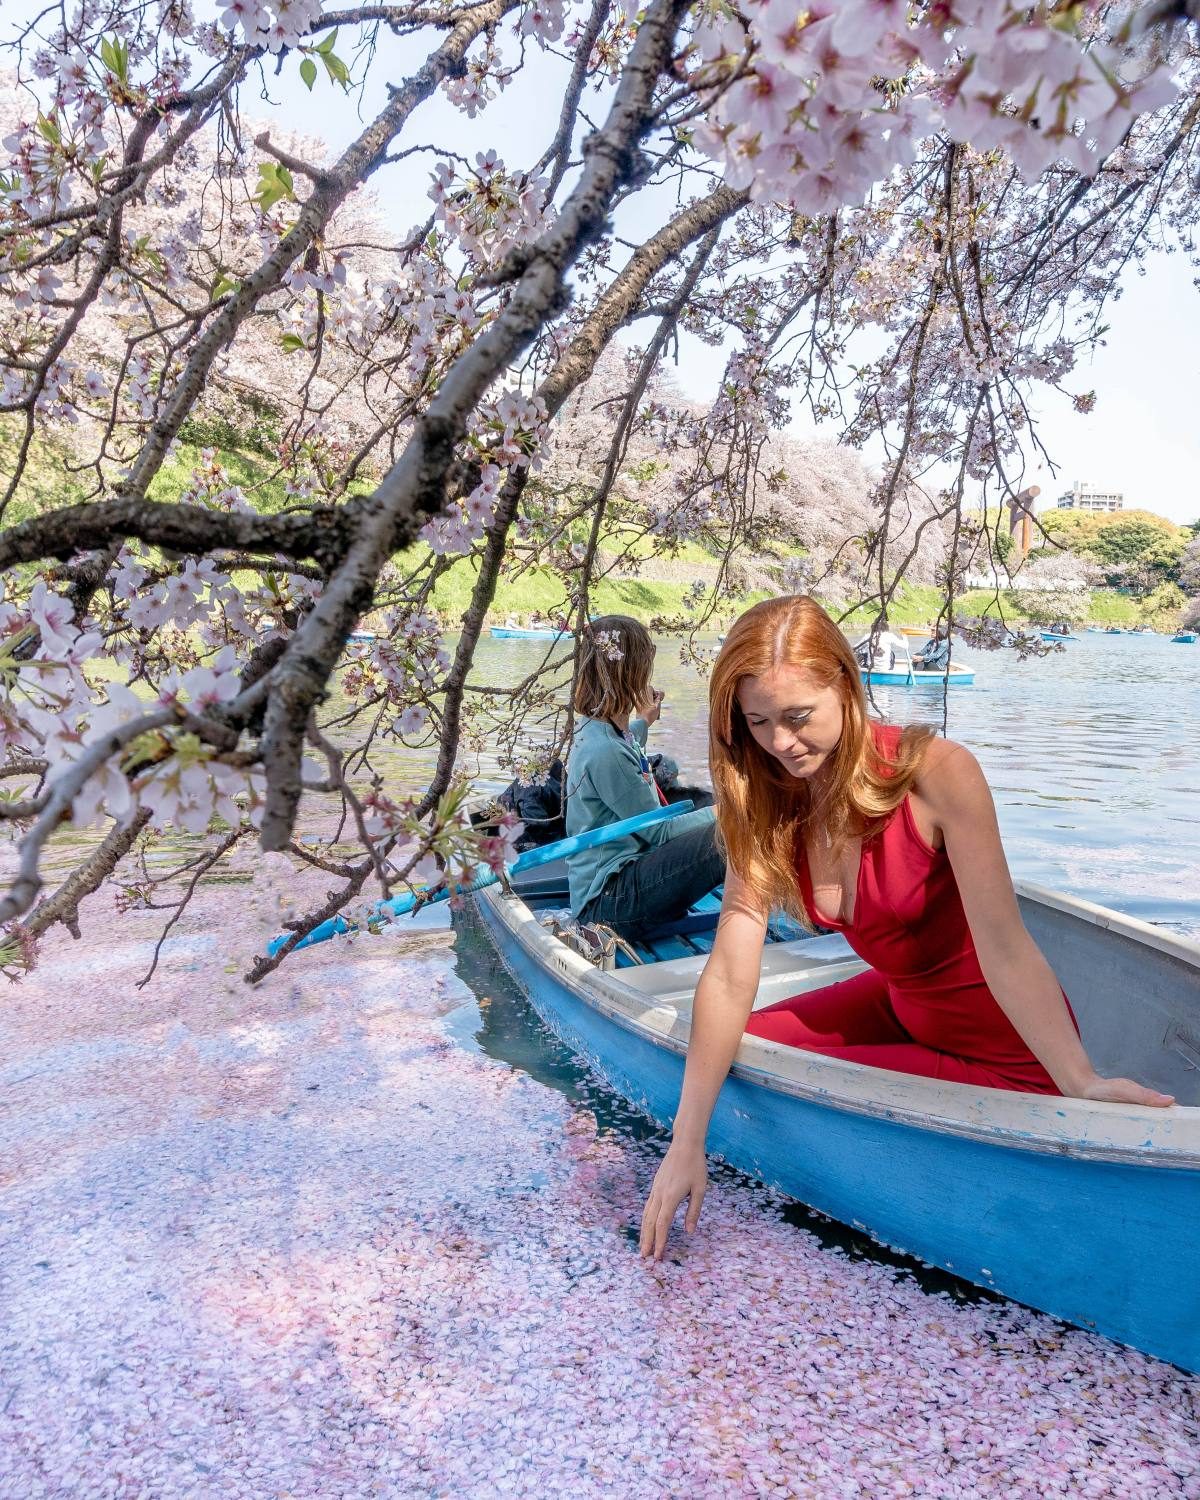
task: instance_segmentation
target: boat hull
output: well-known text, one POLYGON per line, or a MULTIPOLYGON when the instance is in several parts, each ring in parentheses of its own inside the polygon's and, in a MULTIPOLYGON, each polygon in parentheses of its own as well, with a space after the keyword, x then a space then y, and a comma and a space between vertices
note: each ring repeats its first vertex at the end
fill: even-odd
POLYGON ((490 626, 490 635, 496 639, 534 639, 555 641, 572 637, 572 632, 547 629, 490 626))
POLYGON ((1048 631, 1041 631, 1042 640, 1046 642, 1077 642, 1080 637, 1070 634, 1059 634, 1048 631))
MULTIPOLYGON (((748 1064, 747 1058, 793 1051, 759 1043, 743 1048, 717 1101, 708 1138, 710 1151, 769 1185, 895 1248, 985 1287, 1194 1371, 1200 1369, 1200 1240, 1194 1231, 1200 1204, 1200 1157, 1183 1156, 1173 1165, 1145 1165, 1131 1149, 1081 1156, 1053 1140, 1054 1117, 1076 1102, 974 1089, 985 1110, 1030 1120, 1029 1131, 1009 1130, 1006 1139, 887 1102, 928 1093, 927 1082, 850 1066, 858 1076, 872 1074, 885 1085, 873 1099, 839 1097, 819 1083, 832 1065, 807 1053, 803 1066, 818 1082, 802 1084, 748 1064)), ((514 912, 528 909, 494 889, 478 897, 481 913, 506 964, 556 1035, 616 1090, 666 1127, 674 1116, 682 1080, 687 1028, 680 1022, 664 1035, 634 1021, 604 995, 604 975, 589 979, 574 956, 550 955, 514 912)))
POLYGON ((915 670, 910 674, 907 668, 889 671, 860 669, 860 674, 864 685, 883 686, 931 687, 940 688, 944 685, 952 687, 969 685, 974 682, 975 674, 968 668, 952 668, 948 676, 940 671, 927 671, 915 670))

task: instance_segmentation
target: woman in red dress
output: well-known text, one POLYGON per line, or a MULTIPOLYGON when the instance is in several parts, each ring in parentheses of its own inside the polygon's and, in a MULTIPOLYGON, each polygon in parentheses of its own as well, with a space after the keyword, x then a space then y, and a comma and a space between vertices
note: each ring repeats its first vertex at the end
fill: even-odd
POLYGON ((1021 921, 986 780, 970 751, 920 728, 899 729, 870 720, 857 662, 839 629, 815 601, 799 595, 760 603, 734 623, 717 661, 710 688, 710 764, 728 867, 715 944, 696 990, 684 1081, 670 1148, 657 1174, 642 1220, 641 1253, 661 1257, 678 1204, 689 1199, 685 1228, 694 1229, 707 1183, 704 1139, 713 1105, 744 1033, 860 1063, 959 1083, 1151 1106, 1168 1106, 1174 1099, 1130 1080, 1099 1077, 1082 1046, 1066 996, 1021 921), (787 909, 809 924, 839 929, 870 968, 858 977, 754 1011, 768 912, 787 909))

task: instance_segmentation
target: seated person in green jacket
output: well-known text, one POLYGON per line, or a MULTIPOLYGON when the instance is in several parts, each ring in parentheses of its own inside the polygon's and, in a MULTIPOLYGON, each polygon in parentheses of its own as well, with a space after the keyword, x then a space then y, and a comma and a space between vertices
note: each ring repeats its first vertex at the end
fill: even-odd
MULTIPOLYGON (((574 706, 579 716, 567 764, 566 830, 569 837, 655 809, 662 802, 644 749, 649 728, 659 717, 661 698, 650 686, 655 647, 645 627, 630 617, 610 615, 592 621, 584 628, 574 706)), ((582 921, 604 923, 633 941, 660 924, 682 917, 693 903, 724 880, 724 859, 717 846, 714 809, 705 807, 568 858, 571 913, 582 921)))

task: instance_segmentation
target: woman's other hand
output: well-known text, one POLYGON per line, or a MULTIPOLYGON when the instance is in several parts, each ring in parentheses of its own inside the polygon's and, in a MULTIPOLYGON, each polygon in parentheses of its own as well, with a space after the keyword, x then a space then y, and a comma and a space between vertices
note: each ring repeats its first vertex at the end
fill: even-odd
POLYGON ((1173 1105, 1176 1101, 1174 1096, 1147 1087, 1127 1078, 1109 1078, 1093 1075, 1091 1080, 1083 1084, 1076 1096, 1090 1101, 1119 1103, 1161 1108, 1173 1105))
POLYGON ((707 1165, 704 1150, 698 1147, 685 1147, 673 1142, 656 1174, 643 1213, 639 1247, 641 1256, 661 1260, 665 1251, 671 1227, 679 1205, 687 1198, 688 1206, 684 1221, 684 1229, 690 1234, 697 1226, 707 1186, 707 1165))

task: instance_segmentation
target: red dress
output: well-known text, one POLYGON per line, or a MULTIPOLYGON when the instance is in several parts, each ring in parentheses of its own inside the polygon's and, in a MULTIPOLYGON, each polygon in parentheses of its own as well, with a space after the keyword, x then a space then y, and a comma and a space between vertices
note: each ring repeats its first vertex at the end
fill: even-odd
MULTIPOLYGON (((984 979, 947 853, 933 848, 919 834, 907 796, 878 833, 863 841, 852 923, 838 922, 815 910, 808 860, 801 841, 797 853, 797 873, 805 908, 814 923, 844 932, 853 950, 872 967, 851 979, 781 1001, 752 1014, 746 1033, 832 1056, 902 1072, 975 1085, 1049 1094, 1060 1092, 1001 1009, 984 979)), ((876 725, 877 740, 885 754, 894 754, 900 729, 876 725)))

